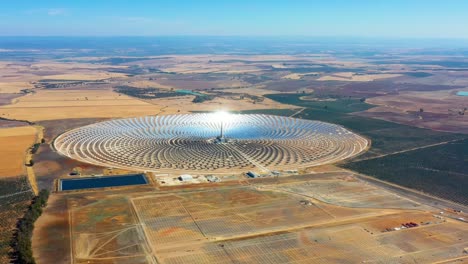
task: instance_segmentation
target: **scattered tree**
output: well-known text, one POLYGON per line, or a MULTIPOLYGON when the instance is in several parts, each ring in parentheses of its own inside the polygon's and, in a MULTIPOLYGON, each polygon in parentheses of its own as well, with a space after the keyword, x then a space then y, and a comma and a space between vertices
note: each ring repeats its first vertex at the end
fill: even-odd
POLYGON ((49 195, 49 190, 41 190, 38 195, 34 197, 30 205, 23 218, 19 219, 16 231, 11 243, 14 250, 11 254, 14 263, 27 264, 34 264, 35 262, 33 257, 32 250, 31 239, 34 227, 34 223, 42 213, 42 208, 46 206, 49 195))

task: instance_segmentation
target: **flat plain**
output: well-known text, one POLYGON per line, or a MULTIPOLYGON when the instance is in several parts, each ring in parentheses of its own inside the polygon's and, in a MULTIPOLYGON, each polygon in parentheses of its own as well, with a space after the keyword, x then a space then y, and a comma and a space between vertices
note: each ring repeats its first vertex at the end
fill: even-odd
POLYGON ((218 185, 214 188, 209 186, 193 186, 180 191, 159 187, 153 190, 149 187, 131 188, 120 191, 65 193, 57 194, 38 223, 33 242, 37 260, 42 263, 55 262, 94 263, 125 262, 140 263, 228 263, 248 262, 293 263, 321 263, 338 262, 343 263, 372 262, 376 263, 427 262, 461 259, 466 257, 463 251, 468 245, 464 238, 468 233, 467 223, 456 220, 454 216, 440 214, 436 209, 397 195, 362 181, 349 172, 336 172, 288 177, 273 181, 263 181, 250 180, 249 185, 241 186, 218 185), (417 227, 402 227, 402 224, 415 223, 417 227), (63 243, 63 239, 70 240, 69 246, 63 243))
POLYGON ((24 165, 30 157, 35 165, 30 167, 39 188, 52 190, 49 204, 35 226, 32 243, 37 263, 356 263, 455 263, 467 261, 466 182, 467 99, 457 93, 468 90, 468 64, 464 57, 447 54, 422 55, 409 50, 397 54, 372 51, 366 54, 344 50, 339 53, 314 50, 287 54, 218 53, 214 54, 134 54, 130 51, 66 51, 19 50, 0 53, 0 262, 8 262, 12 235, 16 221, 25 211, 33 194, 24 165), (247 179, 244 173, 225 171, 219 176, 220 182, 208 182, 205 177, 211 174, 195 175, 194 182, 181 182, 176 179, 182 172, 147 173, 148 185, 142 186, 61 192, 57 191, 58 179, 88 176, 126 174, 134 171, 96 166, 70 159, 57 153, 52 144, 56 137, 69 130, 110 119, 214 111, 221 110, 240 113, 270 114, 322 121, 340 125, 368 139, 372 146, 362 155, 331 165, 301 169, 296 172, 281 172, 281 176, 247 179), (29 155, 28 150, 37 140, 44 128, 44 142, 36 146, 35 155, 29 155))
POLYGON ((26 151, 35 143, 37 132, 37 128, 30 126, 22 126, 20 127, 6 128, 0 129, 0 143, 1 147, 0 152, 1 159, 0 160, 0 177, 14 177, 25 173, 25 163, 29 163, 25 159, 26 151))

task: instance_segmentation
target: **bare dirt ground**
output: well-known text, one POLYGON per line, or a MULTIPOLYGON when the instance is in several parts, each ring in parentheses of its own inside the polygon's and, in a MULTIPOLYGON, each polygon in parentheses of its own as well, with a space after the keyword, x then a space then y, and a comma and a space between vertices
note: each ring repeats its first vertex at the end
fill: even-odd
POLYGON ((4 119, 0 119, 0 129, 3 128, 8 128, 24 126, 28 126, 29 124, 26 122, 20 121, 16 121, 4 119))
POLYGON ((4 128, 0 129, 0 158, 0 177, 6 177, 17 176, 21 174, 25 173, 25 162, 26 150, 34 144, 35 142, 37 131, 35 127, 29 126, 21 126, 23 127, 4 128))
POLYGON ((0 106, 5 105, 7 105, 11 104, 14 99, 18 97, 22 96, 22 94, 18 94, 12 93, 14 94, 8 93, 4 94, 0 94, 0 106))
POLYGON ((92 165, 69 159, 58 154, 51 146, 52 143, 56 136, 68 130, 78 127, 106 120, 107 119, 93 118, 89 118, 85 119, 76 119, 54 120, 44 121, 38 122, 38 125, 45 127, 45 133, 44 135, 45 143, 41 145, 37 153, 34 158, 36 162, 34 168, 36 179, 40 188, 48 189, 53 187, 54 179, 65 177, 70 177, 69 175, 72 171, 76 170, 85 175, 101 175, 105 173, 106 169, 102 167, 92 165))
POLYGON ((360 180, 348 172, 336 172, 286 177, 278 180, 270 179, 249 180, 247 185, 222 184, 171 188, 160 187, 158 191, 149 191, 147 187, 131 188, 120 191, 63 192, 53 195, 43 217, 38 220, 33 238, 34 253, 38 263, 50 263, 58 260, 77 263, 106 263, 117 260, 121 263, 220 263, 252 262, 295 263, 300 260, 304 263, 359 262, 405 263, 411 261, 426 263, 466 257, 463 251, 468 245, 465 238, 468 234, 466 223, 455 220, 448 215, 439 214, 437 209, 383 190, 360 180), (401 225, 409 222, 416 223, 417 227, 408 228, 401 225), (64 244, 63 239, 71 241, 64 244))
POLYGON ((455 92, 459 90, 441 90, 443 91, 420 92, 409 91, 400 93, 396 95, 389 95, 374 97, 367 100, 368 103, 378 105, 378 107, 372 108, 364 112, 358 113, 360 115, 378 118, 394 122, 437 130, 462 133, 468 133, 468 120, 465 110, 468 106, 468 101, 462 96, 457 96, 455 92))

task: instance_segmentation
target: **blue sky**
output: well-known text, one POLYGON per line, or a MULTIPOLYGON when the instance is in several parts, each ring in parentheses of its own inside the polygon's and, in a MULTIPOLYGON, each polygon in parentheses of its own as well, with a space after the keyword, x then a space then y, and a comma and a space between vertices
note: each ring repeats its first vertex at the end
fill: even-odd
POLYGON ((462 38, 468 38, 468 0, 268 0, 155 0, 151 1, 95 0, 71 0, 67 1, 37 0, 2 1, 0 8, 0 35, 6 36, 33 35, 48 36, 121 36, 196 35, 277 36, 346 36, 369 37, 462 38))

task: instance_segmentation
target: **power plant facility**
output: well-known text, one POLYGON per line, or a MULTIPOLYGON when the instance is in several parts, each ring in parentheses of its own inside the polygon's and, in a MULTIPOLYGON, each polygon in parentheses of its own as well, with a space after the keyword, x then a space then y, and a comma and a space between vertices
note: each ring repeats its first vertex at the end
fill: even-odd
POLYGON ((102 166, 144 171, 208 171, 217 173, 255 170, 259 171, 288 170, 331 163, 357 155, 368 147, 368 140, 338 125, 322 122, 280 116, 257 114, 234 114, 219 112, 217 113, 205 113, 142 117, 112 120, 98 123, 71 130, 57 137, 54 143, 55 149, 61 154, 80 161, 102 166))

